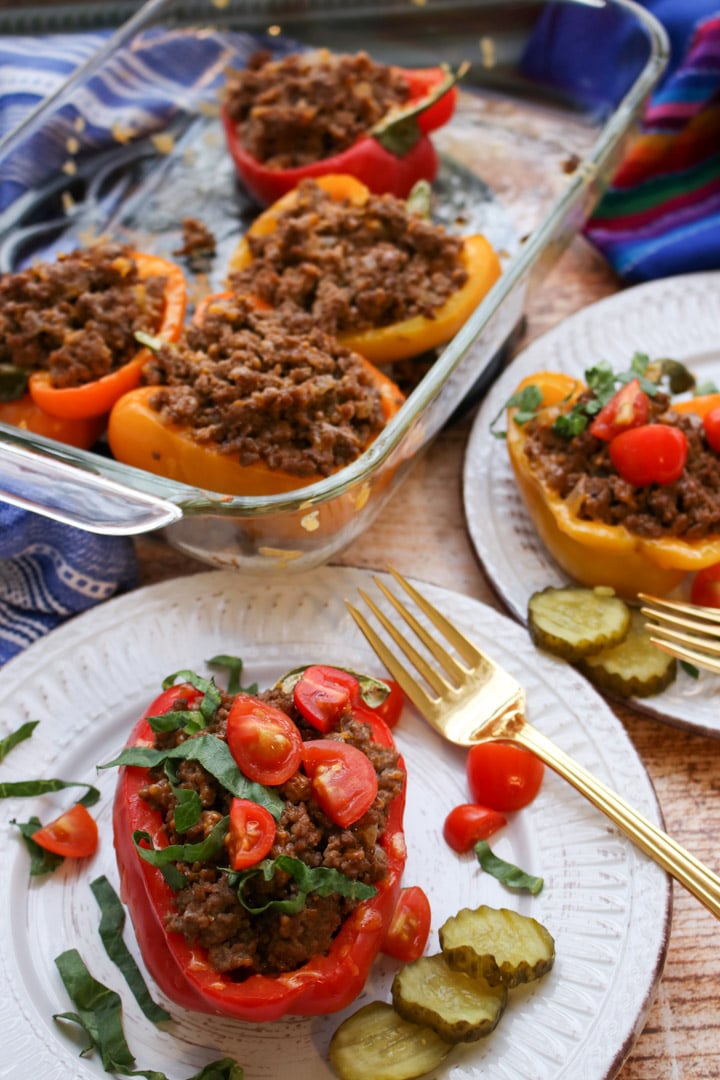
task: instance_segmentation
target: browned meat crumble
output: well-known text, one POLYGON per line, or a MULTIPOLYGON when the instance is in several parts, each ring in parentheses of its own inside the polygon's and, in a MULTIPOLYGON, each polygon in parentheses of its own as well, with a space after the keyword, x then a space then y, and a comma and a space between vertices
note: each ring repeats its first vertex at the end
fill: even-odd
MULTIPOLYGON (((335 894, 323 898, 311 893, 304 909, 293 916, 272 910, 252 915, 242 906, 221 867, 228 864, 223 854, 212 863, 176 864, 189 883, 176 894, 176 912, 167 919, 167 930, 183 934, 188 943, 206 947, 211 966, 240 980, 257 973, 272 975, 296 969, 313 957, 327 952, 338 929, 358 902, 335 894)), ((371 759, 378 776, 378 797, 365 815, 348 829, 333 824, 322 812, 312 796, 309 780, 301 771, 277 789, 286 803, 268 859, 284 854, 297 858, 312 867, 325 866, 338 870, 351 879, 373 885, 386 874, 386 856, 379 843, 385 827, 388 806, 402 789, 403 775, 395 752, 372 742, 370 728, 347 715, 325 738, 336 738, 360 748, 371 759)), ((180 837, 175 831, 173 813, 177 801, 161 766, 150 771, 147 786, 140 793, 150 806, 162 812, 169 843, 198 843, 229 810, 231 796, 197 762, 183 761, 178 768, 180 786, 198 791, 204 811, 200 823, 180 837)), ((270 899, 287 898, 297 890, 289 875, 278 874, 268 883, 259 875, 247 883, 244 894, 249 906, 260 907, 270 899)), ((288 696, 277 690, 257 695, 283 709, 295 722, 304 738, 317 738, 317 731, 307 725, 288 696)), ((213 722, 203 731, 224 738, 227 715, 232 699, 225 694, 213 722)), ((174 732, 157 736, 156 745, 168 748, 187 736, 174 732)))
POLYGON ((582 519, 623 526, 639 536, 651 538, 672 536, 694 541, 720 532, 720 459, 706 444, 700 417, 673 412, 666 394, 658 394, 651 402, 649 421, 669 424, 683 430, 688 440, 688 456, 685 470, 676 483, 634 487, 618 475, 611 462, 608 442, 595 437, 587 430, 567 441, 536 421, 527 423, 526 452, 534 470, 548 486, 571 504, 575 514, 582 519))
POLYGON ((246 299, 231 297, 211 305, 201 326, 190 326, 178 344, 161 348, 144 372, 147 382, 161 384, 151 403, 166 420, 190 427, 194 439, 237 455, 242 465, 264 462, 269 468, 300 476, 328 475, 360 455, 385 424, 381 396, 364 360, 318 329, 306 315, 258 310, 246 299))
POLYGON ((0 361, 27 370, 48 370, 54 387, 61 388, 79 385, 97 379, 128 362, 139 349, 134 335, 136 331, 155 333, 162 319, 166 278, 159 277, 140 278, 137 265, 129 249, 115 243, 105 243, 60 255, 53 261, 36 263, 26 270, 5 275, 0 280, 0 361))
POLYGON ((325 49, 272 60, 269 53, 261 52, 252 57, 246 69, 228 73, 225 95, 225 107, 230 117, 237 122, 241 143, 250 154, 270 168, 284 169, 302 166, 332 156, 345 150, 396 106, 402 106, 410 96, 407 80, 397 68, 374 63, 364 51, 354 55, 333 55, 325 49))
POLYGON ((462 241, 417 213, 409 212, 404 202, 391 195, 370 196, 364 206, 355 206, 347 200, 333 200, 315 181, 305 180, 298 186, 296 203, 278 216, 277 227, 265 236, 246 235, 254 261, 250 266, 231 275, 230 286, 237 292, 252 292, 274 307, 293 306, 311 314, 314 322, 328 333, 339 334, 389 325, 417 315, 431 317, 468 279, 462 259, 462 241))

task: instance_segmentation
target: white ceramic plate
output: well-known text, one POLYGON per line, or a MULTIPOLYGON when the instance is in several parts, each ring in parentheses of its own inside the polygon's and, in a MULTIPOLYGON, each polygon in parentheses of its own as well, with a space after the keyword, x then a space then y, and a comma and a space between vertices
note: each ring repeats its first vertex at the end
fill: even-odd
MULTIPOLYGON (((582 378, 586 369, 603 359, 619 370, 626 369, 635 350, 656 358, 671 357, 685 363, 701 382, 712 380, 720 387, 720 273, 700 273, 670 278, 634 287, 586 307, 540 338, 519 355, 492 387, 473 422, 464 465, 463 496, 470 537, 489 579, 499 596, 517 618, 526 623, 528 598, 534 591, 570 580, 544 548, 518 496, 504 440, 492 436, 489 426, 523 377, 539 370, 561 371, 582 378)), ((680 727, 720 737, 720 678, 704 672, 696 680, 680 669, 676 681, 661 695, 631 701, 634 707, 680 727)))
MULTIPOLYGON (((254 1026, 190 1013, 166 1002, 174 1020, 162 1031, 143 1018, 97 936, 98 912, 88 884, 102 872, 118 887, 110 831, 114 779, 110 770, 96 774, 95 764, 112 759, 165 674, 187 667, 207 673, 204 659, 223 651, 245 658, 244 677, 268 685, 286 670, 308 661, 336 662, 375 672, 382 670, 346 612, 343 599, 374 585, 364 571, 324 568, 286 584, 249 580, 217 570, 136 591, 80 616, 9 663, 3 671, 0 736, 29 719, 41 721, 31 740, 15 748, 0 768, 2 780, 56 776, 98 783, 103 795, 96 809, 102 840, 97 856, 74 866, 69 861, 50 878, 29 883, 27 854, 10 817, 26 820, 33 812, 46 821, 70 800, 59 796, 6 801, 0 838, 2 918, 0 925, 0 1025, 3 1034, 2 1077, 17 1080, 33 1075, 48 1080, 79 1080, 103 1074, 97 1059, 77 1057, 82 1046, 51 1018, 71 1007, 52 961, 64 948, 77 947, 95 977, 122 993, 128 1041, 140 1067, 162 1069, 173 1080, 183 1080, 210 1060, 231 1055, 245 1068, 245 1080, 291 1076, 296 1080, 330 1078, 327 1043, 343 1015, 254 1026)), ((481 872, 473 856, 458 857, 442 842, 441 827, 447 810, 466 799, 463 750, 447 745, 408 707, 395 732, 410 775, 405 829, 410 850, 404 882, 423 885, 434 909, 430 951, 436 951, 438 926, 457 909, 485 902, 531 914, 546 924, 557 941, 557 963, 549 977, 515 996, 494 1035, 477 1045, 457 1049, 434 1076, 491 1080, 602 1080, 614 1075, 643 1024, 661 973, 667 942, 671 893, 667 876, 637 851, 593 808, 552 773, 531 808, 516 816, 492 843, 498 854, 545 878, 545 889, 536 897, 513 894, 481 872)), ((637 807, 656 822, 659 813, 649 778, 618 721, 585 681, 563 664, 535 654, 520 626, 473 600, 427 586, 427 594, 527 685, 532 720, 570 753, 616 789, 631 793, 637 807)), ((358 1004, 388 995, 396 963, 380 959, 358 1004)), ((138 955, 130 925, 124 936, 138 955)))

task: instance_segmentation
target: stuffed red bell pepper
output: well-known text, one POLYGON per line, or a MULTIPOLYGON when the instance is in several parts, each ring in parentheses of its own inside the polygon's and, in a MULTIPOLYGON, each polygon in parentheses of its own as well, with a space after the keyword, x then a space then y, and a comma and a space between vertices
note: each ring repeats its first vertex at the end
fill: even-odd
POLYGON ((0 420, 79 446, 90 446, 102 430, 104 418, 117 398, 140 382, 142 365, 151 357, 148 350, 139 346, 135 334, 141 332, 172 341, 179 333, 184 319, 186 292, 184 276, 178 267, 163 258, 133 251, 116 243, 101 243, 63 255, 51 262, 37 262, 27 269, 3 276, 0 288, 0 420))
POLYGON ((379 710, 362 698, 359 680, 376 694, 381 683, 334 669, 312 667, 291 672, 271 690, 258 694, 221 692, 215 683, 183 670, 165 680, 163 693, 152 703, 131 734, 127 747, 111 765, 121 765, 114 807, 114 836, 122 890, 146 966, 163 992, 180 1005, 198 1011, 253 1021, 272 1021, 288 1014, 319 1015, 345 1008, 360 992, 382 943, 396 903, 406 856, 402 824, 406 771, 379 710))
POLYGON ((344 172, 358 178, 374 192, 406 197, 418 179, 434 180, 439 160, 428 133, 446 123, 454 111, 457 92, 454 84, 464 69, 454 76, 447 68, 409 69, 374 63, 367 54, 333 55, 327 49, 273 59, 266 53, 256 55, 246 69, 230 72, 221 111, 228 148, 243 184, 260 203, 267 206, 305 178, 344 172))

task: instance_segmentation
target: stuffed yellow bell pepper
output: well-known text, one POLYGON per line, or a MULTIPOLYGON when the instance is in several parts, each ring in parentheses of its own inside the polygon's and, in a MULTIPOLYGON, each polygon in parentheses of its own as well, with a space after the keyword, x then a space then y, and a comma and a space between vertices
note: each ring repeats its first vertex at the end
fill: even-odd
MULTIPOLYGON (((234 288, 239 274, 242 285, 276 307, 278 300, 278 281, 287 274, 293 277, 293 301, 316 316, 324 303, 319 299, 326 284, 333 286, 354 317, 362 306, 362 325, 355 325, 343 315, 331 330, 344 345, 380 365, 417 356, 449 342, 469 317, 501 274, 500 260, 485 236, 450 237, 439 227, 430 225, 389 195, 377 200, 364 184, 351 175, 322 176, 288 192, 256 219, 232 256, 230 286, 234 288), (408 303, 413 313, 401 318, 387 312, 401 303, 403 267, 407 260, 424 260, 426 241, 413 250, 413 217, 425 234, 433 233, 438 244, 458 245, 455 266, 445 266, 447 276, 457 271, 458 286, 452 283, 440 303, 430 312, 413 296, 408 303), (323 216, 323 201, 346 206, 353 223, 346 228, 338 217, 323 216), (347 275, 359 265, 381 267, 376 276, 359 279, 347 275), (291 230, 282 246, 272 242, 282 223, 292 219, 291 230), (377 305, 378 323, 372 324, 369 304, 377 305), (367 227, 356 211, 368 206, 367 227), (334 253, 342 249, 342 258, 334 262, 334 253), (382 269, 383 260, 389 260, 389 269, 382 269), (383 304, 382 295, 392 304, 383 304)), ((427 278, 442 278, 443 272, 429 266, 427 278)), ((421 293, 423 286, 413 280, 411 291, 421 293)))
MULTIPOLYGON (((699 539, 685 539, 680 535, 645 536, 633 532, 623 524, 614 524, 579 517, 572 492, 564 499, 549 483, 539 463, 537 445, 532 458, 526 452, 537 427, 550 428, 560 415, 568 415, 586 388, 577 380, 560 373, 540 372, 527 377, 519 384, 511 403, 528 387, 536 387, 540 400, 531 420, 521 417, 517 405, 511 404, 507 411, 507 443, 511 464, 525 505, 542 541, 557 563, 574 579, 588 586, 605 585, 613 587, 619 594, 632 597, 639 592, 663 594, 671 590, 689 573, 720 561, 720 530, 699 539)), ((616 418, 637 430, 665 426, 645 423, 647 416, 633 417, 631 407, 623 417, 616 407, 616 418)), ((616 428, 599 436, 604 439, 622 438, 616 428)), ((677 409, 681 412, 696 412, 691 401, 677 409)), ((624 407, 628 407, 628 394, 625 390, 624 407)))

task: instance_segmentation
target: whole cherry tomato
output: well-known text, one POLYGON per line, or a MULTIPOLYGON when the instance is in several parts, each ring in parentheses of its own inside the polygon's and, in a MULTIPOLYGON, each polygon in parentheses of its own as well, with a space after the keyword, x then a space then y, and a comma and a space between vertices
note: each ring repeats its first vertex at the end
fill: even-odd
POLYGON ((232 869, 238 871, 253 866, 264 858, 272 847, 276 833, 276 824, 274 818, 266 808, 250 800, 235 797, 231 802, 229 829, 227 836, 227 845, 232 869))
POLYGON ((693 604, 707 607, 720 608, 720 562, 697 571, 692 584, 690 599, 693 604))
POLYGON ((94 854, 98 845, 98 829, 97 824, 84 805, 79 803, 34 833, 32 839, 44 849, 57 855, 68 857, 84 857, 94 854))
POLYGON ((706 415, 703 420, 704 431, 707 442, 711 449, 720 454, 720 408, 715 408, 706 415))
POLYGON ((529 804, 538 793, 544 774, 544 764, 534 754, 522 747, 507 743, 496 742, 492 743, 479 743, 471 747, 467 760, 467 778, 473 800, 480 805, 503 812, 519 810, 529 804))
POLYGON ((453 850, 459 853, 469 852, 478 841, 487 838, 508 823, 503 813, 477 804, 462 804, 453 808, 446 817, 443 829, 444 839, 453 850))
POLYGON ((298 770, 302 756, 302 738, 296 725, 282 710, 246 694, 236 695, 231 706, 227 721, 227 742, 232 755, 240 769, 247 778, 260 784, 277 785, 284 783, 298 770))
POLYGON ((429 936, 431 920, 431 910, 429 901, 423 889, 418 886, 402 888, 382 946, 382 952, 405 963, 413 962, 423 954, 429 936))
POLYGON ((589 428, 591 434, 603 440, 610 441, 623 432, 632 428, 646 423, 649 411, 649 397, 642 389, 638 379, 634 378, 618 390, 596 415, 589 428))
POLYGON ((613 439, 609 446, 611 460, 619 475, 629 483, 638 487, 653 484, 670 484, 679 479, 684 469, 687 457, 687 438, 681 429, 658 423, 640 426, 627 431, 613 439))
POLYGON ((360 819, 371 806, 377 796, 378 786, 377 774, 369 758, 358 748, 335 739, 307 741, 303 743, 302 758, 304 769, 311 781, 313 794, 319 806, 331 821, 344 828, 360 819))

